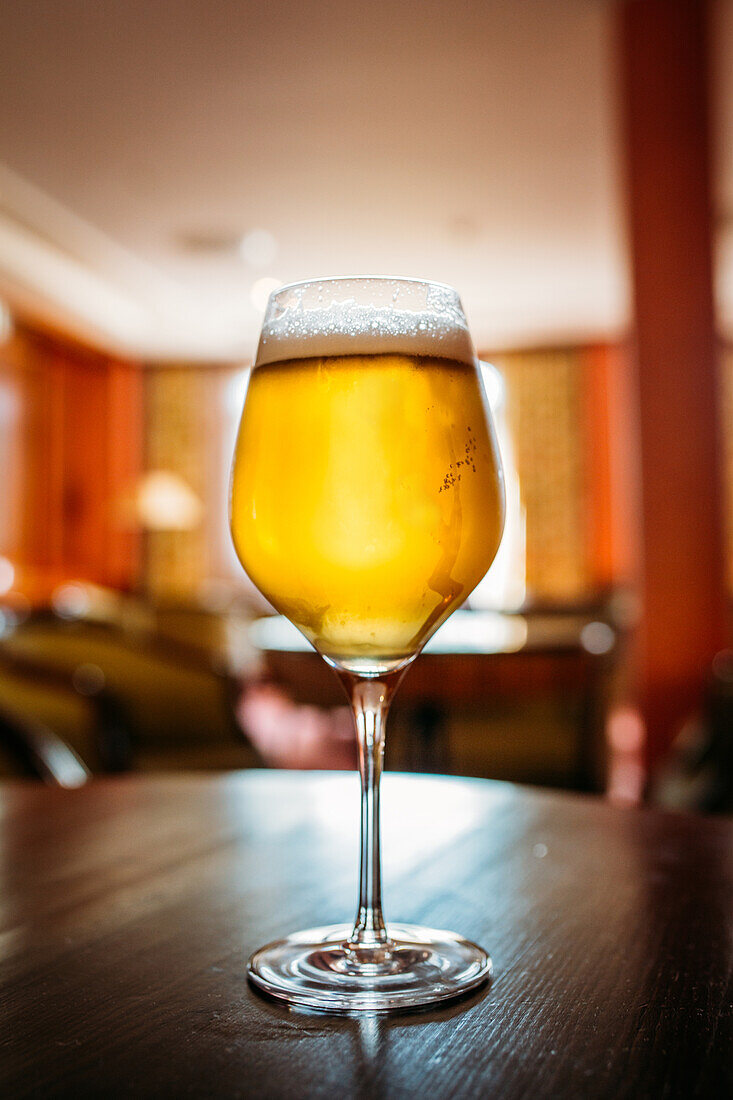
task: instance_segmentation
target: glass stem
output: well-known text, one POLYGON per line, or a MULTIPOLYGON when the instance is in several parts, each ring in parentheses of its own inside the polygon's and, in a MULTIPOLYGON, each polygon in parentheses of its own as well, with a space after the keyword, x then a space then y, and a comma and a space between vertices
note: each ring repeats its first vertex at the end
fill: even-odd
POLYGON ((388 955, 390 946, 381 907, 380 786, 383 763, 386 718, 392 695, 397 684, 393 673, 379 679, 363 678, 348 674, 344 676, 356 724, 361 793, 360 869, 359 904, 354 928, 349 941, 349 945, 365 963, 378 963, 388 955))

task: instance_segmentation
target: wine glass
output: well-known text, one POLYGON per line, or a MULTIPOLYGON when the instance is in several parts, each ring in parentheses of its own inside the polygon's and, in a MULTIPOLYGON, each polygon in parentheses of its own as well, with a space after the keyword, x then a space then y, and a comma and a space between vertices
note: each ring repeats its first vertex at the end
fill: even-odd
POLYGON ((355 718, 361 786, 360 898, 354 926, 320 927, 288 936, 254 952, 248 963, 250 981, 272 996, 293 1005, 335 1012, 399 1010, 455 997, 479 985, 491 972, 487 952, 454 933, 407 925, 385 925, 381 905, 379 793, 387 709, 398 682, 429 638, 483 577, 497 552, 504 521, 503 474, 476 357, 458 294, 449 286, 404 278, 349 277, 301 282, 277 290, 269 299, 239 430, 231 482, 231 529, 237 553, 250 578, 276 609, 297 626, 340 677, 348 693, 355 718))

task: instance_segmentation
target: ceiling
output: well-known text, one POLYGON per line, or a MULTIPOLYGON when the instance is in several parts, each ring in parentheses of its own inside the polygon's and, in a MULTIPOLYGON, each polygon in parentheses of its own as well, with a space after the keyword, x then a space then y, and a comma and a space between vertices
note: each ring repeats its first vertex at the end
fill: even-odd
MULTIPOLYGON (((384 0, 314 3, 307 0, 123 0, 3 0, 0 16, 0 290, 17 306, 38 311, 105 344, 151 357, 236 358, 250 355, 261 316, 249 297, 252 284, 264 276, 286 281, 329 274, 383 273, 421 276, 455 284, 461 292, 477 344, 486 347, 615 334, 629 323, 629 304, 614 111, 612 9, 607 0, 384 0), (278 246, 275 256, 258 265, 243 259, 236 242, 253 228, 269 231, 278 246)), ((728 210, 733 210, 733 169, 721 185, 728 210)), ((719 23, 733 43, 731 8, 725 4, 719 23)), ((733 105, 733 75, 725 74, 728 99, 733 105)))

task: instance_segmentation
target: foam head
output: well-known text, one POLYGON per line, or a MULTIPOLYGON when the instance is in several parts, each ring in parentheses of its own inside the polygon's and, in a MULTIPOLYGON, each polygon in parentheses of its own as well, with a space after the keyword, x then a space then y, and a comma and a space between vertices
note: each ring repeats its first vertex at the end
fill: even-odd
POLYGON ((412 279, 385 277, 341 277, 297 283, 278 289, 269 299, 259 343, 256 365, 285 360, 330 356, 396 354, 445 358, 473 364, 475 353, 458 293, 449 286, 412 279))

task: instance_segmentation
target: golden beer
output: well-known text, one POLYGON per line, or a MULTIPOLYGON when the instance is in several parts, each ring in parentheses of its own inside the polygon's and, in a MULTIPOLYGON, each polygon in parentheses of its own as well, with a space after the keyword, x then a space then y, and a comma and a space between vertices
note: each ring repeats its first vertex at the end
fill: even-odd
POLYGON ((257 588, 333 662, 354 671, 382 671, 410 659, 483 577, 495 556, 503 529, 504 503, 500 466, 476 361, 389 352, 285 359, 256 366, 251 377, 238 438, 232 482, 231 517, 233 539, 242 564, 257 588))
POLYGON ((381 907, 380 790, 387 711, 403 670, 435 630, 469 594, 493 561, 503 528, 504 498, 501 468, 470 334, 458 295, 446 285, 391 277, 346 277, 291 284, 270 295, 240 425, 231 483, 231 528, 238 555, 254 583, 340 673, 354 716, 361 785, 359 900, 354 924, 312 928, 270 943, 250 955, 247 973, 255 986, 287 1004, 332 1012, 388 1011, 448 1000, 483 983, 492 971, 487 952, 459 935, 411 925, 386 925, 381 907))

